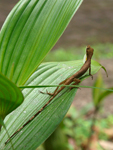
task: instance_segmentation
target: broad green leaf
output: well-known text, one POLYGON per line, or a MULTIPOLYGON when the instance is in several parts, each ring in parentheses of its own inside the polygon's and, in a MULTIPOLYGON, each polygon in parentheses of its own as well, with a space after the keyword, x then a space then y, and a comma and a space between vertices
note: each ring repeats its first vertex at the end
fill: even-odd
POLYGON ((54 45, 61 35, 65 29, 72 17, 79 7, 83 0, 22 0, 18 2, 18 3, 11 12, 7 18, 1 30, 0 35, 0 71, 11 80, 18 85, 23 85, 34 71, 35 71, 38 66, 44 58, 45 56, 50 50, 54 45))
MULTIPOLYGON (((48 137, 56 128, 62 120, 65 115, 67 112, 74 98, 77 88, 75 88, 70 91, 70 89, 69 88, 65 88, 62 92, 58 94, 46 108, 34 119, 17 134, 16 134, 14 138, 12 138, 13 145, 15 149, 16 150, 24 149, 25 150, 33 150, 35 149, 48 138, 48 137)), ((46 103, 50 98, 51 97, 46 94, 42 94, 38 91, 40 90, 36 88, 34 89, 25 89, 22 91, 25 98, 25 99, 21 106, 20 106, 5 119, 5 123, 9 133, 11 135, 16 131, 44 106, 46 103)), ((26 84, 27 85, 44 85, 51 84, 49 85, 58 84, 63 80, 75 73, 80 69, 83 64, 83 60, 80 61, 65 62, 59 63, 60 62, 49 63, 45 63, 39 66, 37 70, 29 79, 26 84)), ((4 150, 10 149, 10 143, 9 143, 5 146, 4 144, 8 138, 4 129, 1 132, 1 143, 0 147, 4 147, 4 150)), ((101 65, 94 61, 92 61, 92 74, 95 74, 101 67, 101 65)), ((55 87, 50 87, 48 88, 41 88, 40 91, 45 91, 46 93, 46 89, 50 92, 54 91, 55 87)), ((88 72, 82 76, 81 79, 83 80, 88 74, 88 72)))
POLYGON ((4 76, 5 75, 0 74, 0 118, 2 118, 2 121, 6 116, 7 115, 20 105, 23 101, 23 96, 20 90, 17 86, 4 76))

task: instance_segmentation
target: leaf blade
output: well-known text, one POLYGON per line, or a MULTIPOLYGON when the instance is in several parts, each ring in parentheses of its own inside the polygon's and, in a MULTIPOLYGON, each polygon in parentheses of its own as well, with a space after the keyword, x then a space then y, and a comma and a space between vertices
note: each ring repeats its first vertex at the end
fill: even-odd
POLYGON ((13 83, 9 80, 3 75, 0 72, 0 116, 2 119, 3 120, 6 116, 7 115, 19 106, 23 101, 23 99, 24 99, 22 94, 19 88, 13 83))
POLYGON ((72 0, 66 1, 68 0, 61 1, 43 0, 39 1, 39 0, 26 0, 22 1, 19 1, 19 2, 12 11, 6 20, 5 24, 2 28, 0 35, 0 71, 18 85, 23 85, 30 76, 33 73, 44 58, 45 56, 50 50, 54 45, 63 32, 72 17, 82 2, 82 0, 72 0), (14 68, 13 71, 13 76, 11 75, 12 73, 12 67, 14 68), (9 77, 11 76, 12 78, 9 77))

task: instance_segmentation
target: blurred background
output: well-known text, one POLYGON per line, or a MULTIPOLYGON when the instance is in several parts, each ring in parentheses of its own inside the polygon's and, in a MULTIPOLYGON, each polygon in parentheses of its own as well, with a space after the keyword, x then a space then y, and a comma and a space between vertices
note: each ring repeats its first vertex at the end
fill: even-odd
MULTIPOLYGON (((94 84, 98 86, 109 88, 113 88, 113 0, 84 0, 84 1, 80 7, 77 12, 73 17, 70 23, 61 37, 53 48, 52 50, 47 56, 44 61, 63 61, 81 59, 83 58, 85 51, 86 45, 90 45, 95 49, 95 53, 93 59, 95 59, 101 63, 106 69, 108 74, 108 78, 106 75, 105 71, 101 69, 101 70, 98 75, 94 75, 94 79, 89 78, 84 81, 83 81, 81 85, 84 85, 93 86, 94 84), (101 80, 101 84, 97 85, 97 80, 101 80)), ((71 111, 80 115, 81 115, 81 110, 88 110, 87 106, 88 107, 90 108, 89 104, 91 104, 94 100, 94 95, 95 91, 89 88, 85 89, 80 88, 82 89, 78 89, 78 91, 73 102, 74 110, 71 111)), ((113 96, 112 92, 108 92, 103 98, 101 106, 102 106, 101 109, 98 114, 99 118, 104 119, 102 118, 108 119, 110 116, 113 124, 113 116, 112 118, 113 110, 113 96)), ((0 27, 1 29, 2 25, 10 11, 18 1, 19 0, 0 0, 0 27)), ((106 125, 110 130, 111 126, 107 126, 108 120, 104 122, 106 129, 106 125)), ((99 94, 104 91, 96 91, 96 94, 99 95, 99 94)), ((70 144, 75 146, 75 142, 73 145, 73 141, 71 138, 70 144)), ((111 150, 113 150, 113 145, 111 145, 111 150)), ((113 131, 109 130, 113 135, 113 131)), ((110 146, 106 148, 110 150, 110 146)), ((83 111, 85 115, 85 113, 87 111, 83 111)), ((113 140, 113 136, 112 137, 112 142, 113 140)), ((73 112, 71 115, 72 118, 72 116, 73 112)), ((70 117, 70 116, 69 114, 68 117, 70 117)), ((69 134, 69 131, 68 133, 65 134, 69 134)), ((85 124, 85 119, 84 122, 85 124)), ((97 134, 97 129, 96 132, 97 134)), ((76 138, 78 137, 73 137, 76 138)))

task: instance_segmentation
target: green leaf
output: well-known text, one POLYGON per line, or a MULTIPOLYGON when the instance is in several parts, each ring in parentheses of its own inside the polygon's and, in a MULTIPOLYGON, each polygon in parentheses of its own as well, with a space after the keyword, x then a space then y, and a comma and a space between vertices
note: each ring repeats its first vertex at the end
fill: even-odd
MULTIPOLYGON (((8 138, 10 138, 10 136, 7 130, 2 118, 0 116, 0 125, 2 125, 3 126, 5 130, 7 135, 8 135, 8 138)), ((14 150, 14 148, 11 140, 10 139, 11 145, 11 149, 14 150)), ((0 131, 1 131, 1 130, 0 129, 0 131)))
POLYGON ((5 75, 0 74, 0 118, 2 118, 2 121, 4 119, 6 115, 7 115, 19 106, 23 101, 23 96, 20 90, 17 86, 4 76, 5 75))
MULTIPOLYGON (((94 105, 97 106, 98 106, 98 105, 100 101, 99 102, 99 97, 101 93, 101 89, 93 89, 92 93, 94 105)), ((103 83, 102 75, 100 74, 98 74, 97 78, 94 84, 95 87, 103 87, 104 86, 103 83)))
POLYGON ((18 2, 18 3, 11 12, 7 18, 1 30, 0 35, 0 71, 11 80, 18 85, 23 85, 27 80, 30 76, 36 69, 41 62, 54 45, 61 35, 65 29, 72 17, 79 7, 83 0, 22 0, 18 2))
MULTIPOLYGON (((113 91, 103 91, 105 92, 101 92, 98 98, 99 104, 103 99, 104 101, 104 98, 111 94, 113 94, 113 91)), ((113 90, 113 87, 109 88, 109 89, 113 90)))
MULTIPOLYGON (((112 87, 110 88, 106 88, 108 89, 102 87, 105 87, 103 79, 101 73, 99 73, 96 80, 94 84, 94 87, 98 87, 94 89, 93 89, 92 93, 93 99, 94 104, 96 107, 100 105, 100 104, 104 99, 104 98, 110 94, 112 94, 113 92, 113 88, 112 87), (102 92, 102 89, 104 89, 107 91, 102 92)), ((104 66, 102 66, 102 70, 103 68, 108 78, 108 76, 107 72, 104 66)))
MULTIPOLYGON (((70 91, 69 88, 65 88, 61 93, 59 93, 45 109, 17 134, 15 136, 12 140, 15 150, 19 150, 21 149, 28 150, 35 149, 48 138, 48 137, 57 127, 67 112, 75 96, 75 94, 77 90, 77 88, 75 88, 70 91)), ((41 94, 38 90, 37 88, 33 89, 24 89, 23 92, 25 99, 21 106, 20 106, 5 119, 5 123, 9 133, 11 135, 16 131, 44 106, 48 101, 51 97, 46 94, 41 94)), ((39 67, 35 73, 30 77, 26 84, 27 85, 44 85, 51 84, 49 85, 58 84, 63 80, 75 73, 80 69, 83 64, 83 60, 79 61, 66 62, 58 63, 60 62, 49 63, 45 63, 39 66, 39 67)), ((0 147, 4 148, 4 150, 10 149, 10 143, 7 143, 6 146, 4 144, 8 138, 5 132, 5 130, 2 130, 1 133, 1 138, 0 136, 1 143, 0 147)), ((92 61, 92 74, 95 74, 101 67, 101 65, 94 61, 92 61)), ((40 91, 46 92, 46 89, 50 92, 54 91, 55 87, 50 87, 48 88, 41 88, 40 91)), ((81 77, 82 81, 88 74, 88 72, 81 77)))

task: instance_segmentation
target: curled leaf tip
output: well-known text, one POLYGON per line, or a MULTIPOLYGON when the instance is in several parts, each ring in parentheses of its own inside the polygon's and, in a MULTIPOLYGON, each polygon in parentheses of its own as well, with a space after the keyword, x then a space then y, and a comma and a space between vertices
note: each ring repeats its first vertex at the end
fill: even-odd
POLYGON ((102 68, 102 70, 103 68, 105 72, 107 77, 108 77, 108 74, 106 69, 103 65, 102 68))

